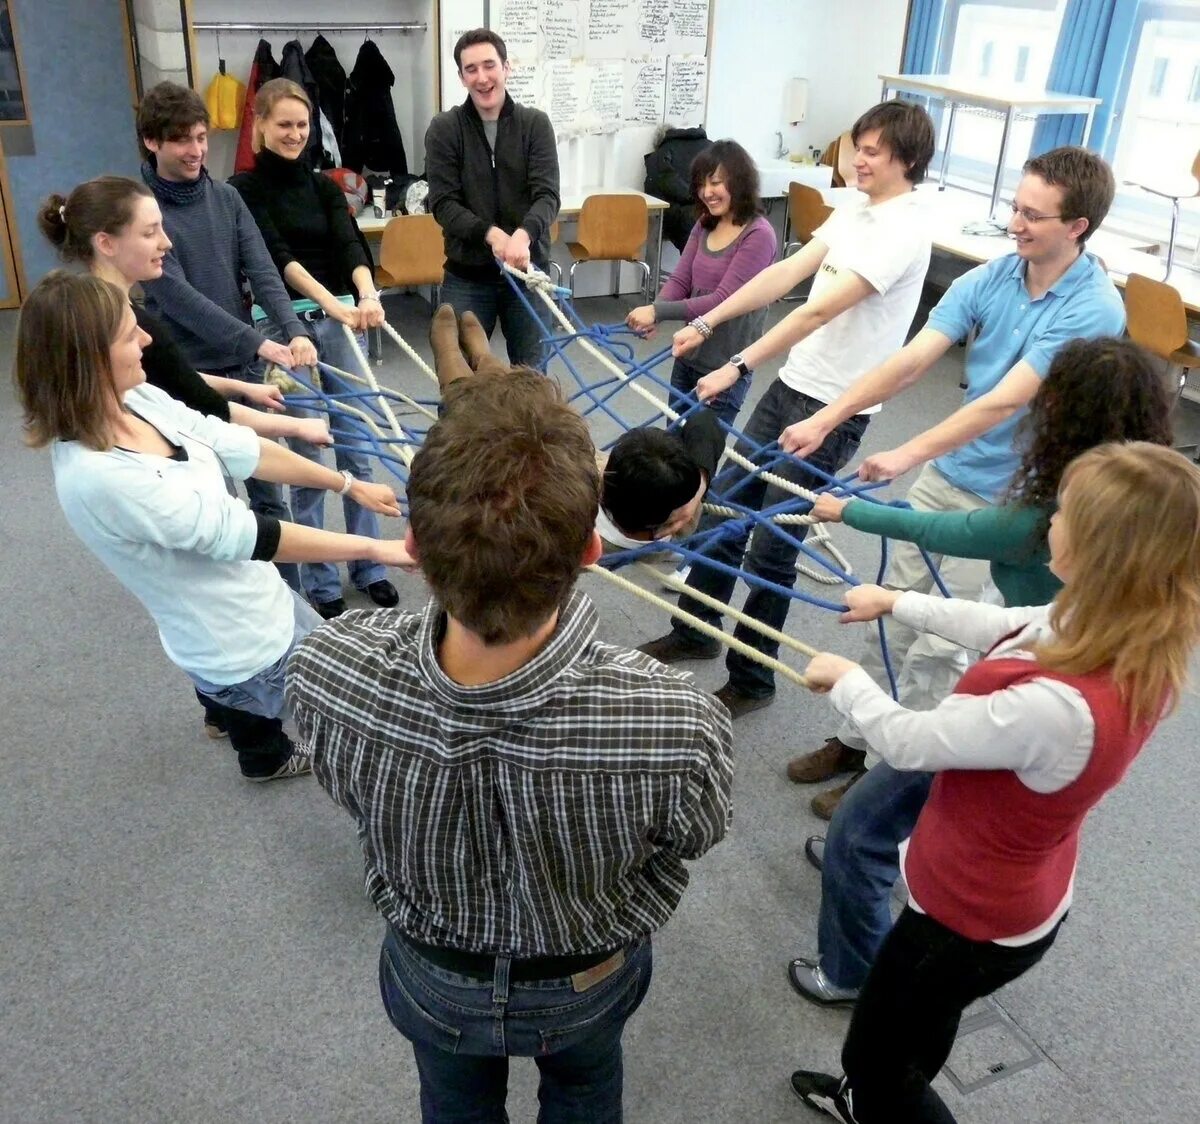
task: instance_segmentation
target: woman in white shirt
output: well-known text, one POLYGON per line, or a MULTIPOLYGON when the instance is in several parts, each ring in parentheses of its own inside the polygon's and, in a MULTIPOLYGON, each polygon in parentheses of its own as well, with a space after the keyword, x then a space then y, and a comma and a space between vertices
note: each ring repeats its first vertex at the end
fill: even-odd
POLYGON ((1072 902, 1080 826, 1089 811, 1121 778, 1186 683, 1188 659, 1200 636, 1200 469, 1174 450, 1139 442, 1102 445, 1078 457, 1065 471, 1049 533, 1050 569, 1065 585, 1050 606, 1007 608, 866 586, 849 591, 844 621, 870 621, 889 613, 905 623, 985 654, 933 711, 910 712, 891 699, 855 663, 833 654, 818 655, 805 672, 810 688, 823 692, 892 768, 935 771, 934 787, 900 859, 911 897, 874 963, 857 1003, 842 1054, 843 1078, 801 1069, 792 1075, 793 1089, 809 1107, 854 1124, 954 1121, 931 1083, 949 1055, 963 1009, 1034 967, 1053 942, 1072 902))
POLYGON ((54 271, 33 290, 21 310, 14 370, 29 445, 51 448, 56 489, 65 517, 82 541, 152 614, 168 656, 189 676, 201 696, 221 709, 244 777, 257 782, 307 774, 308 758, 297 754, 282 727, 284 666, 295 642, 321 619, 291 592, 270 562, 333 561, 370 558, 391 566, 410 562, 402 543, 320 531, 255 514, 225 490, 224 476, 301 485, 345 493, 382 514, 399 515, 396 497, 387 485, 366 483, 307 460, 245 428, 194 412, 146 382, 140 356, 150 337, 139 328, 125 292, 99 277, 54 271))

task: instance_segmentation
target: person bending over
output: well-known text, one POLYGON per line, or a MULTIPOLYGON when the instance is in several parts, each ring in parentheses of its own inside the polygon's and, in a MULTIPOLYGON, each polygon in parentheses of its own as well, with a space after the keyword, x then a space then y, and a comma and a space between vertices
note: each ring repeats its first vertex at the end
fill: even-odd
MULTIPOLYGON (((602 489, 596 527, 602 539, 614 548, 635 549, 656 540, 686 537, 696 530, 704 498, 724 448, 725 433, 713 411, 697 410, 677 429, 666 431, 649 427, 637 427, 620 436, 608 453, 597 456, 602 475, 602 489)), ((430 343, 439 384, 443 392, 458 380, 478 376, 493 377, 531 369, 506 364, 491 352, 488 338, 476 316, 471 311, 458 316, 448 303, 437 308, 430 327, 430 343)))
POLYGON ((652 934, 670 918, 687 885, 686 861, 697 859, 724 836, 730 819, 731 731, 728 716, 713 698, 650 658, 596 641, 597 611, 575 585, 577 573, 602 552, 595 525, 601 483, 588 428, 550 379, 519 369, 496 378, 460 378, 445 390, 443 415, 430 429, 410 468, 408 544, 434 594, 424 613, 350 612, 301 641, 288 669, 287 694, 320 785, 352 815, 365 856, 367 891, 386 923, 378 974, 385 1010, 416 1055, 423 1121, 503 1119, 510 1056, 532 1056, 540 1072, 539 1102, 546 1120, 615 1121, 622 1117, 622 1029, 650 986, 652 934))
POLYGON ((29 445, 51 448, 55 486, 65 518, 82 542, 151 613, 168 657, 188 675, 203 703, 211 706, 228 731, 246 779, 267 782, 309 772, 308 757, 296 753, 282 728, 284 664, 293 646, 321 618, 290 591, 270 561, 345 560, 367 556, 390 566, 412 561, 401 543, 317 531, 256 514, 226 491, 225 475, 241 480, 253 473, 265 480, 350 492, 382 514, 399 515, 394 493, 386 485, 352 481, 248 430, 190 410, 146 382, 140 359, 147 340, 122 289, 95 276, 53 271, 28 296, 19 319, 14 373, 29 445))
MULTIPOLYGON (((1097 445, 1113 441, 1142 441, 1171 445, 1171 399, 1153 358, 1127 339, 1072 340, 1057 353, 1016 434, 1016 445, 1024 450, 1017 472, 998 504, 973 511, 930 512, 820 495, 813 508, 813 516, 900 541, 911 541, 934 553, 985 560, 1007 607, 1047 604, 1059 591, 1062 581, 1049 569, 1050 551, 1047 534, 1064 470, 1073 459, 1097 445)), ((898 770, 880 761, 846 794, 833 815, 827 838, 811 837, 805 844, 806 855, 823 871, 817 955, 794 958, 788 966, 789 980, 800 995, 821 1006, 846 1006, 854 1003, 891 925, 890 894, 899 874, 899 845, 910 836, 933 780, 932 772, 898 770)))
POLYGON ((955 1119, 931 1084, 948 1057, 965 1008, 1032 969, 1052 945, 1072 904, 1081 828, 1089 812, 1124 776, 1159 722, 1177 703, 1200 632, 1200 469, 1175 450, 1138 442, 1102 445, 1075 459, 1064 472, 1048 535, 1051 569, 1064 586, 1048 606, 1011 608, 871 586, 849 590, 847 620, 869 621, 888 615, 984 654, 935 708, 914 712, 894 701, 855 663, 830 653, 816 656, 804 673, 891 767, 937 774, 902 858, 909 901, 880 950, 856 1005, 842 1051, 843 1078, 801 1069, 791 1074, 792 1089, 809 1107, 848 1124, 949 1124, 955 1119))

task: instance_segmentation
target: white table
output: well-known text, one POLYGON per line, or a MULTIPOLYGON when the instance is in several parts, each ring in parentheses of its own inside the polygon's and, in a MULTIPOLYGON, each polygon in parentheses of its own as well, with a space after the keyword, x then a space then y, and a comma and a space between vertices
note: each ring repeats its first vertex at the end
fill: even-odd
MULTIPOLYGON (((647 242, 647 262, 651 270, 652 293, 657 293, 659 289, 663 217, 669 203, 635 189, 597 185, 574 189, 569 189, 562 194, 557 219, 570 221, 577 220, 585 199, 593 194, 617 194, 641 196, 646 202, 650 220, 647 242)), ((369 237, 381 235, 391 216, 379 216, 370 209, 357 217, 358 227, 369 237)))
POLYGON ((963 105, 999 111, 1005 115, 999 155, 990 203, 989 218, 995 221, 1013 121, 1018 113, 1030 115, 1057 114, 1077 114, 1086 116, 1084 144, 1090 142, 1095 108, 1102 103, 1099 98, 1064 94, 1008 83, 977 81, 944 75, 917 75, 881 74, 883 101, 888 98, 890 92, 919 94, 944 101, 949 107, 949 118, 940 174, 940 186, 944 188, 957 106, 963 105))

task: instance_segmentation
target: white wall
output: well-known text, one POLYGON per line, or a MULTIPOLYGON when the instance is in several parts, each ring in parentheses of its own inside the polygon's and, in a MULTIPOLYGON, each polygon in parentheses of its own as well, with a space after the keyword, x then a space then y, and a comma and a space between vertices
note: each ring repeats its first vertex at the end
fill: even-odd
POLYGON ((783 131, 785 146, 794 151, 824 147, 880 98, 879 73, 899 70, 907 10, 904 0, 714 0, 710 61, 707 132, 711 138, 733 137, 758 159, 774 156, 777 130, 783 131), (793 128, 783 121, 786 83, 790 77, 807 78, 809 85, 807 121, 793 128))

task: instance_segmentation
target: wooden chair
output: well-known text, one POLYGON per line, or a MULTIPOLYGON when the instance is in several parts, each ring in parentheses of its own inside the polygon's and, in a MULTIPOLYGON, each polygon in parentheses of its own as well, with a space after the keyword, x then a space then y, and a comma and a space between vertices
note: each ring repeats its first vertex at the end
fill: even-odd
POLYGON ((442 230, 432 215, 399 215, 390 219, 383 231, 379 254, 379 265, 376 270, 376 283, 381 288, 397 288, 430 284, 434 289, 434 304, 437 305, 437 292, 444 279, 445 250, 442 230))
POLYGON ((839 187, 854 185, 857 181, 857 175, 854 169, 854 145, 850 131, 846 131, 828 145, 821 158, 821 163, 833 168, 832 186, 839 187))
POLYGON ((630 194, 592 194, 584 200, 578 219, 577 241, 566 244, 572 260, 568 276, 568 287, 574 292, 574 275, 579 264, 592 261, 629 262, 640 267, 643 272, 643 290, 646 300, 650 299, 650 268, 642 256, 648 237, 649 223, 647 203, 642 196, 630 194))
MULTIPOLYGON (((832 214, 833 208, 825 203, 819 190, 800 183, 789 183, 786 235, 787 240, 782 254, 786 258, 793 250, 801 247, 811 239, 815 230, 832 214)), ((793 303, 804 299, 804 293, 782 297, 783 302, 793 303)))
MULTIPOLYGON (((1200 345, 1190 339, 1186 309, 1178 291, 1165 283, 1139 274, 1130 274, 1126 282, 1125 297, 1128 336, 1135 342, 1166 363, 1168 375, 1177 407, 1185 386, 1188 370, 1200 367, 1200 345)), ((1200 445, 1192 443, 1175 447, 1182 451, 1200 451, 1200 445)))
POLYGON ((1152 194, 1171 200, 1172 211, 1164 279, 1169 277, 1172 269, 1176 238, 1180 214, 1179 204, 1181 198, 1193 198, 1200 194, 1200 152, 1196 153, 1191 165, 1190 175, 1183 176, 1173 183, 1157 180, 1152 184, 1131 180, 1124 181, 1129 185, 1138 187, 1152 194))

